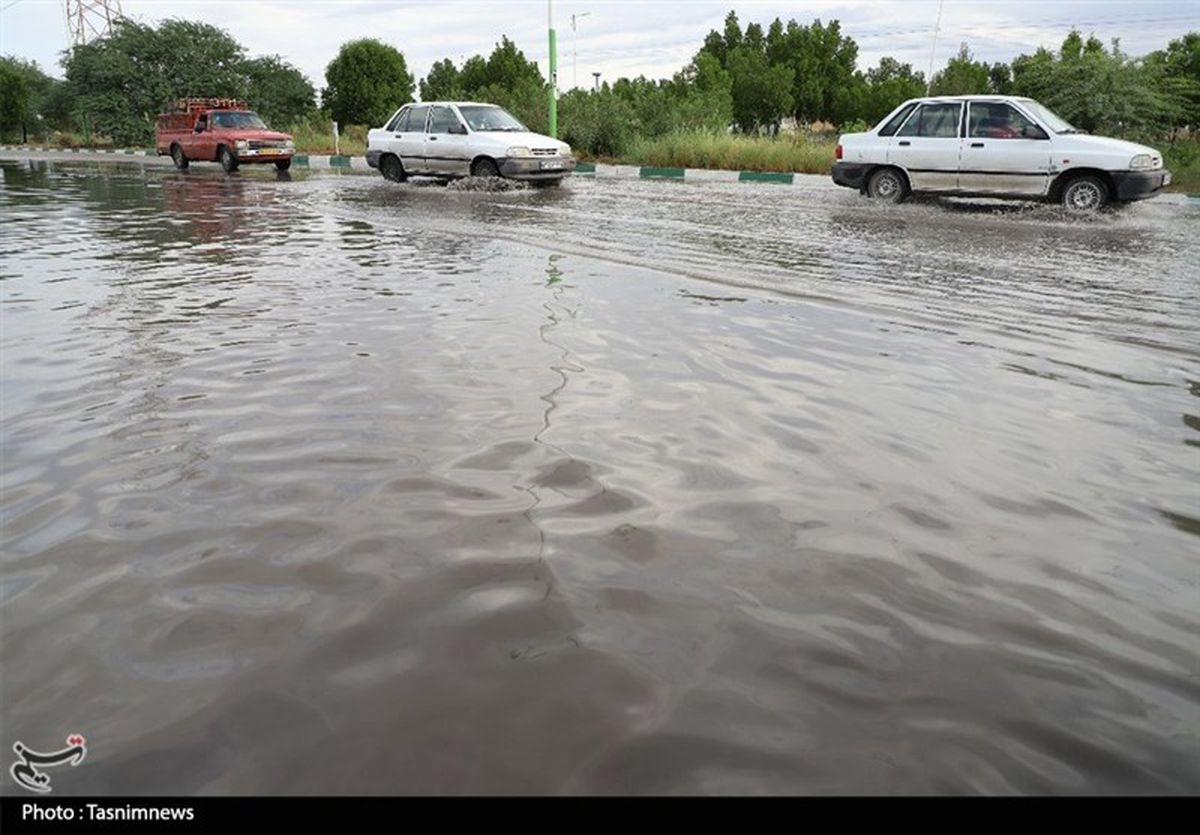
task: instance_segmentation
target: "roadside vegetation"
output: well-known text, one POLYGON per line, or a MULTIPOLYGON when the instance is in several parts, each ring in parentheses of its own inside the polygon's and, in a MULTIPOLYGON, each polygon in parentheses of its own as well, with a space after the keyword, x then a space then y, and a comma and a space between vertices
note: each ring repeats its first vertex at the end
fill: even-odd
MULTIPOLYGON (((252 57, 228 32, 202 23, 170 19, 155 27, 124 19, 109 37, 71 48, 62 61, 64 80, 53 79, 33 63, 0 57, 0 139, 79 147, 151 147, 155 115, 174 99, 192 95, 243 97, 274 127, 292 132, 302 153, 333 153, 332 120, 340 123, 341 153, 363 154, 367 127, 381 124, 401 103, 415 99, 479 99, 503 105, 536 132, 548 131, 548 84, 536 64, 505 36, 487 56, 439 60, 419 81, 410 73, 401 50, 373 38, 346 42, 327 68, 321 91, 279 56, 252 57)), ((730 11, 721 30, 708 33, 690 63, 668 79, 623 79, 561 94, 558 106, 559 134, 582 158, 679 167, 822 173, 830 169, 837 133, 868 128, 903 100, 925 94, 926 77, 910 65, 885 56, 873 67, 860 68, 857 42, 843 34, 838 21, 742 23, 730 11)), ((966 43, 929 84, 933 94, 999 93, 1031 96, 1085 131, 1142 141, 1162 150, 1179 189, 1200 192, 1200 32, 1188 33, 1137 59, 1093 36, 1071 31, 1056 51, 1044 47, 1006 63, 977 62, 966 43)))

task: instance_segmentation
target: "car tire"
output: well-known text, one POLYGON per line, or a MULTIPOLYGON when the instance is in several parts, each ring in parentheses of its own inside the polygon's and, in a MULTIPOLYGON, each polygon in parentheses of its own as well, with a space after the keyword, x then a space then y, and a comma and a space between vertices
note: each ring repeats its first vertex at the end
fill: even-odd
POLYGON ((290 169, 293 160, 289 159, 279 160, 274 163, 277 170, 282 172, 290 169))
POLYGON ((1066 211, 1075 215, 1088 215, 1097 212, 1109 202, 1109 190, 1107 184, 1099 177, 1092 175, 1084 175, 1073 178, 1062 189, 1061 198, 1062 204, 1066 211))
POLYGON ((889 167, 883 167, 872 172, 866 184, 866 194, 876 201, 886 203, 898 203, 904 200, 908 192, 908 184, 903 174, 897 169, 889 167))
POLYGON ((379 164, 379 169, 383 177, 388 180, 394 182, 403 182, 407 179, 407 175, 403 167, 401 160, 395 155, 388 154, 380 159, 379 164))
POLYGON ((471 175, 475 177, 500 177, 500 171, 495 161, 489 158, 485 157, 477 160, 471 165, 471 175))
POLYGON ((177 170, 187 170, 189 165, 189 161, 183 151, 179 144, 172 144, 170 155, 177 170))
POLYGON ((229 150, 226 146, 221 146, 218 151, 218 160, 226 173, 232 173, 237 170, 239 164, 237 159, 229 150))

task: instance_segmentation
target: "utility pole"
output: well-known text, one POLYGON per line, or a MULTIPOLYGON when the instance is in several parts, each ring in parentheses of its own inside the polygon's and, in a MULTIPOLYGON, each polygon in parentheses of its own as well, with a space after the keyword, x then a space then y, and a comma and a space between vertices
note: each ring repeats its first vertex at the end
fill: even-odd
POLYGON ((593 72, 594 80, 594 89, 597 93, 599 89, 599 78, 601 74, 600 72, 593 72))
POLYGON ((930 95, 933 74, 934 58, 938 36, 940 29, 944 0, 939 0, 938 12, 933 37, 929 67, 929 71, 927 77, 926 96, 930 95))
POLYGON ((112 33, 112 27, 122 16, 120 0, 65 0, 64 9, 69 38, 73 47, 83 45, 96 38, 106 37, 112 33))
POLYGON ((577 63, 578 54, 577 51, 577 18, 581 18, 590 15, 590 11, 571 15, 571 25, 573 36, 573 80, 572 89, 578 88, 577 63))
POLYGON ((549 55, 549 135, 557 139, 557 70, 556 35, 553 22, 552 5, 553 0, 547 0, 548 20, 549 55))

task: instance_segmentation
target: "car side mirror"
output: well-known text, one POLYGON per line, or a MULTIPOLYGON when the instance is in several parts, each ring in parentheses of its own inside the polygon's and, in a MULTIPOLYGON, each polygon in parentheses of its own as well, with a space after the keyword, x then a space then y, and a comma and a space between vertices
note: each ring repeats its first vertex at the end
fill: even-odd
POLYGON ((197 123, 194 129, 194 132, 197 133, 203 132, 205 129, 205 125, 202 123, 197 123))
POLYGON ((467 134, 467 128, 461 124, 458 124, 450 126, 449 131, 450 134, 465 135, 467 134))
POLYGON ((1049 138, 1045 131, 1035 125, 1028 125, 1022 130, 1022 135, 1026 138, 1040 140, 1045 140, 1049 138))

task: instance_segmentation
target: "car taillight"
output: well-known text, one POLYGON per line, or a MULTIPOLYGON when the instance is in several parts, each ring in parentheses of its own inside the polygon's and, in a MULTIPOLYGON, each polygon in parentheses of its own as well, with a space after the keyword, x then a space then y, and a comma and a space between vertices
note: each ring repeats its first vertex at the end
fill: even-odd
POLYGON ((835 148, 835 159, 840 160, 843 158, 843 149, 839 142, 835 148))

